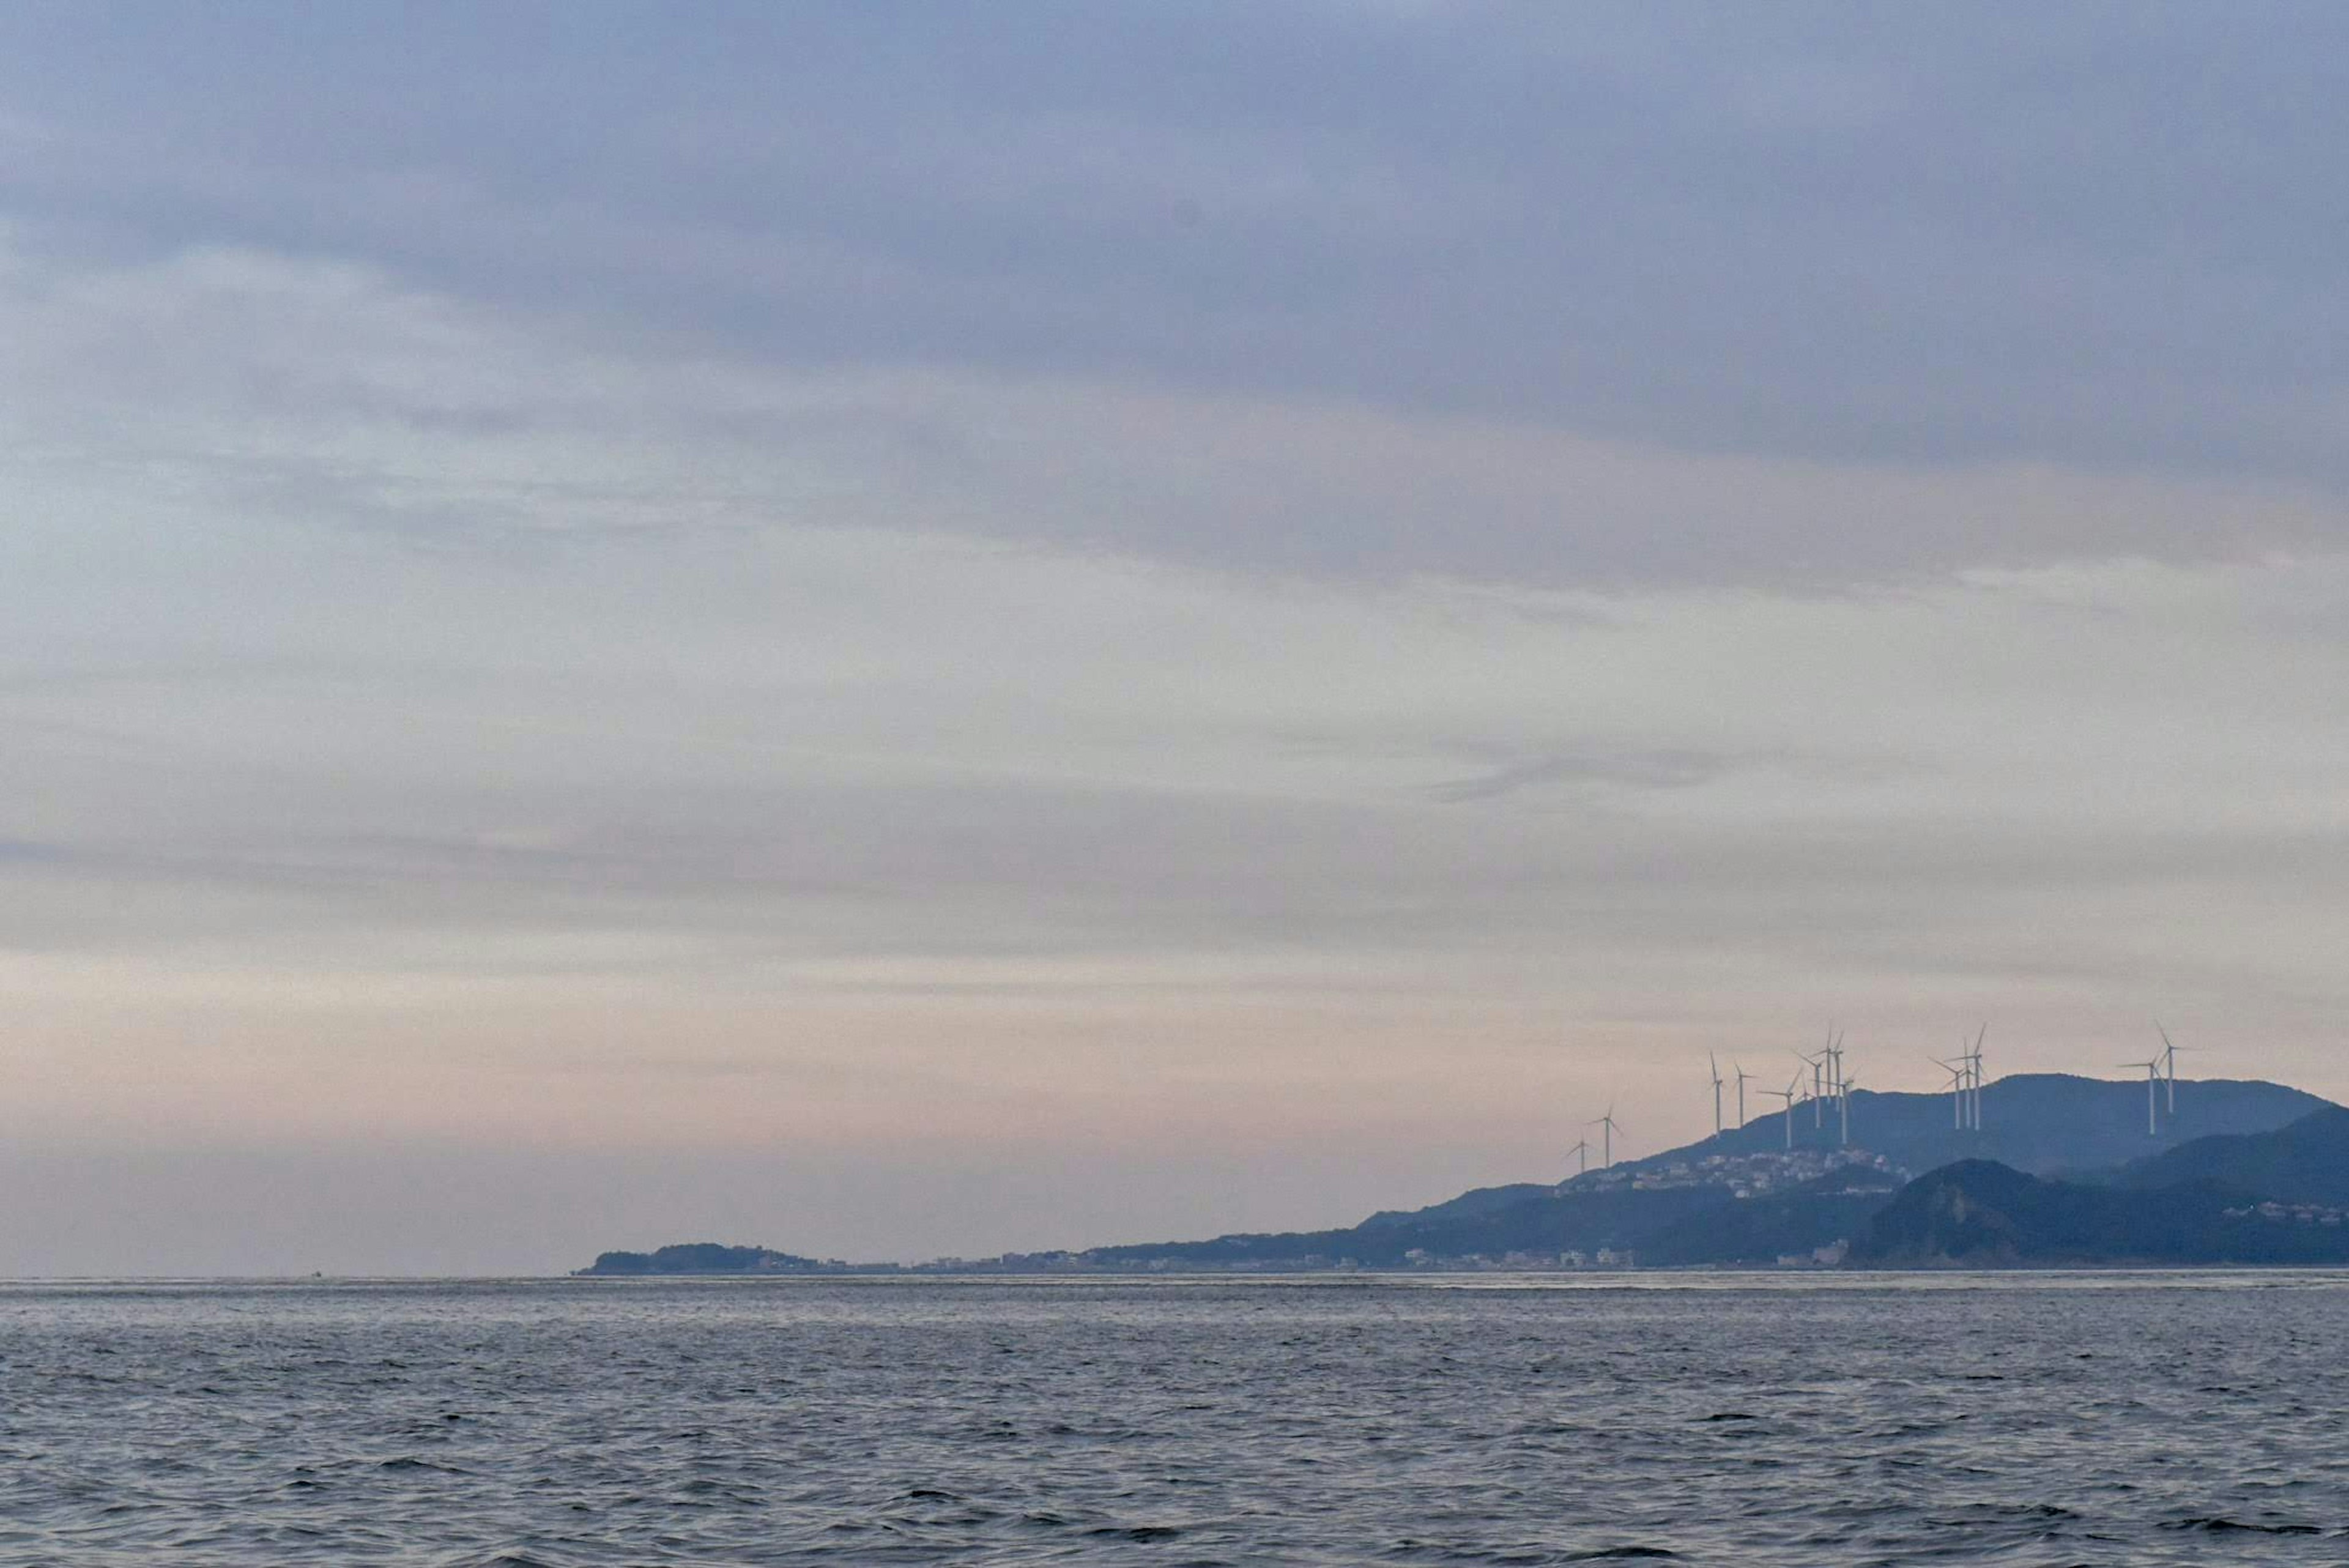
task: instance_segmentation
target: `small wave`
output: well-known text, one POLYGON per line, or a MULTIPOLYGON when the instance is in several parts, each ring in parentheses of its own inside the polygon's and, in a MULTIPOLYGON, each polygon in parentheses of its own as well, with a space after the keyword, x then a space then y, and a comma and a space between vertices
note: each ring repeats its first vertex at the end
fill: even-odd
POLYGON ((2277 1535, 2313 1535, 2323 1533, 2319 1526, 2303 1522, 2288 1522, 2270 1524, 2235 1521, 2222 1516, 2199 1516, 2165 1522, 2160 1528, 2175 1531, 2194 1531, 2213 1533, 2261 1533, 2277 1535))
POLYGON ((1180 1527, 1159 1525, 1143 1525, 1128 1527, 1102 1526, 1085 1532, 1088 1536, 1115 1538, 1139 1542, 1155 1542, 1174 1539, 1184 1533, 1180 1527))
POLYGON ((1571 1562, 1640 1559, 1679 1560, 1680 1554, 1675 1552, 1659 1547, 1633 1544, 1599 1549, 1569 1554, 1566 1560, 1571 1562))
POLYGON ((2042 1502, 2026 1504, 2001 1504, 1984 1503, 1967 1505, 1952 1511, 1930 1513, 1923 1517, 1926 1523, 1939 1529, 1977 1529, 1986 1522, 2005 1521, 2044 1523, 2078 1520, 2081 1516, 2071 1510, 2056 1504, 2042 1502))

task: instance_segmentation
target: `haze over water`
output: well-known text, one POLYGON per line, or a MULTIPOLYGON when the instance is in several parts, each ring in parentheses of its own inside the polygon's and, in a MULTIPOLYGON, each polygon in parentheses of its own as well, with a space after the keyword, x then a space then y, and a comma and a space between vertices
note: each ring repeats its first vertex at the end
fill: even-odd
POLYGON ((540 1282, 20 1285, 0 1291, 0 1559, 74 1564, 1160 1563, 1555 1563, 1618 1557, 1715 1563, 2338 1562, 2349 1532, 2339 1346, 2349 1340, 2349 1274, 2265 1273, 1488 1281, 540 1282))

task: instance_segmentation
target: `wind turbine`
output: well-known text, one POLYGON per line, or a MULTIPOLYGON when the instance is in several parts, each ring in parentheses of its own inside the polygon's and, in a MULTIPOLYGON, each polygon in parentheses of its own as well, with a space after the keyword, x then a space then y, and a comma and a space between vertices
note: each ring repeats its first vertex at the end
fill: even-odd
POLYGON ((1714 1104, 1715 1138, 1719 1139, 1723 1131, 1723 1106, 1722 1092, 1724 1081, 1718 1073, 1717 1057, 1709 1051, 1708 1055, 1714 1104))
MULTIPOLYGON (((1812 1086, 1808 1099, 1814 1106, 1816 1127, 1823 1127, 1824 1111, 1822 1087, 1824 1067, 1827 1058, 1826 1053, 1814 1056, 1793 1050, 1794 1054, 1811 1070, 1812 1086)), ((1795 1077, 1798 1084, 1801 1076, 1799 1071, 1795 1077)))
POLYGON ((1843 1032, 1833 1030, 1824 1052, 1826 1066, 1826 1091, 1837 1103, 1841 1131, 1840 1141, 1848 1144, 1848 1092, 1851 1085, 1845 1070, 1844 1060, 1843 1032))
POLYGON ((1793 1129, 1792 1105, 1797 1102, 1801 1075, 1799 1069, 1786 1089, 1762 1091, 1766 1097, 1777 1097, 1782 1098, 1785 1144, 1786 1149, 1791 1150, 1793 1146, 1793 1129))
POLYGON ((1987 1022, 1982 1024, 1970 1052, 1963 1058, 1970 1071, 1970 1084, 1966 1096, 1969 1124, 1972 1130, 1982 1130, 1982 1043, 1986 1036, 1987 1022))
POLYGON ((1842 1147, 1849 1147, 1850 1092, 1854 1085, 1849 1076, 1843 1072, 1840 1060, 1841 1052, 1838 1047, 1837 1075, 1837 1098, 1839 1116, 1839 1141, 1842 1147))
POLYGON ((1824 1105, 1818 1103, 1823 1096, 1833 1094, 1837 1064, 1837 1044, 1838 1038, 1831 1022, 1823 1051, 1814 1064, 1815 1126, 1823 1127, 1824 1105))
POLYGON ((1603 1116, 1584 1125, 1600 1127, 1604 1129, 1602 1137, 1603 1156, 1602 1160, 1602 1168, 1612 1168, 1611 1142, 1612 1133, 1619 1128, 1612 1116, 1612 1104, 1603 1116))
POLYGON ((2149 1061, 2117 1064, 2124 1069, 2145 1068, 2147 1074, 2148 1137, 2158 1136, 2157 1112, 2158 1104, 2157 1094, 2161 1079, 2158 1059, 2149 1061))
POLYGON ((1952 1062, 1929 1056, 1926 1059, 1951 1075, 1950 1089, 1952 1095, 1953 1130, 1963 1130, 1966 1124, 1966 1089, 1969 1080, 1969 1068, 1963 1056, 1952 1062))
POLYGON ((1588 1146, 1587 1138, 1580 1138, 1570 1151, 1578 1157, 1578 1176, 1587 1173, 1587 1158, 1588 1146))
POLYGON ((2163 1027, 2156 1021, 2157 1029, 2164 1042, 2165 1050, 2160 1058, 2165 1064, 2167 1085, 2168 1110, 2175 1116, 2176 1055, 2179 1050, 2170 1040, 2163 1027))
POLYGON ((1746 1124, 1745 1097, 1745 1085, 1754 1075, 1744 1074, 1741 1064, 1733 1062, 1733 1065, 1737 1092, 1737 1124, 1741 1128, 1746 1124))

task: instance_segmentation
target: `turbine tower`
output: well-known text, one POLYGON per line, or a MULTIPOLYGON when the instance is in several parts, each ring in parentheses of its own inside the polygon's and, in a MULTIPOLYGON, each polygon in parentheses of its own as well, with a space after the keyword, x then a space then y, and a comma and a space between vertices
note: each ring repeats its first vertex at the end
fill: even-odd
POLYGON ((2156 1027, 2164 1043, 2165 1049, 2159 1059, 2164 1063, 2168 1105, 2167 1108, 2170 1114, 2175 1115, 2176 1058, 2179 1049, 2170 1040, 2163 1027, 2157 1021, 2156 1027))
POLYGON ((1841 1146, 1848 1147, 1850 1144, 1850 1092, 1853 1086, 1852 1079, 1843 1071, 1840 1044, 1837 1052, 1837 1084, 1839 1122, 1839 1141, 1841 1146))
POLYGON ((1785 1089, 1761 1091, 1767 1097, 1777 1097, 1782 1099, 1785 1147, 1790 1152, 1793 1147, 1793 1128, 1792 1106, 1798 1101, 1801 1075, 1799 1069, 1785 1089))
POLYGON ((1745 1084, 1754 1077, 1744 1073, 1742 1064, 1733 1062, 1733 1074, 1737 1092, 1737 1124, 1741 1128, 1746 1124, 1745 1096, 1745 1084))
POLYGON ((2160 1064, 2158 1059, 2141 1062, 2117 1064, 2126 1069, 2143 1068, 2147 1071, 2148 1137, 2158 1136, 2157 1116, 2158 1105, 2158 1093, 2161 1082, 2160 1064))
POLYGON ((1602 1168, 1612 1168, 1611 1140, 1613 1132, 1619 1128, 1612 1116, 1612 1104, 1603 1116, 1585 1125, 1602 1127, 1602 1168))
POLYGON ((1966 1090, 1969 1080, 1969 1067, 1963 1055, 1951 1062, 1928 1055, 1927 1059, 1950 1075, 1951 1081, 1949 1086, 1952 1098, 1953 1131, 1965 1129, 1967 1109, 1966 1090))
POLYGON ((1587 1158, 1588 1147, 1587 1138, 1580 1138, 1569 1152, 1574 1153, 1578 1158, 1578 1176, 1587 1173, 1588 1167, 1587 1158))
POLYGON ((1722 1092, 1724 1081, 1718 1072, 1717 1057, 1709 1051, 1708 1057, 1713 1092, 1715 1128, 1714 1137, 1717 1140, 1723 1133, 1723 1100, 1722 1092))
MULTIPOLYGON (((1791 1053, 1810 1068, 1811 1088, 1808 1099, 1814 1106, 1814 1128, 1824 1127, 1825 1070, 1833 1049, 1834 1034, 1830 1029, 1827 1047, 1816 1056, 1795 1051, 1791 1053)), ((1798 1072, 1797 1083, 1801 1075, 1798 1072)))
POLYGON ((1982 1092, 1983 1085, 1982 1056, 1982 1043, 1986 1035, 1987 1025, 1986 1021, 1980 1028, 1971 1051, 1963 1058, 1969 1069, 1969 1085, 1966 1096, 1968 1112, 1967 1122, 1971 1130, 1982 1131, 1982 1092))
POLYGON ((1812 1059, 1813 1070, 1813 1096, 1815 1110, 1815 1127, 1824 1127, 1824 1097, 1832 1092, 1834 1061, 1837 1035, 1831 1021, 1825 1045, 1817 1057, 1812 1059))

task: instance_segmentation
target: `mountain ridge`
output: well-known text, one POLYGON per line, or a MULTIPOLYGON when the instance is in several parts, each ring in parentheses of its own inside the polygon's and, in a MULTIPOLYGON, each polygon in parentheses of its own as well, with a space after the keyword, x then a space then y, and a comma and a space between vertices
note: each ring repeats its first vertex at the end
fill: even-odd
POLYGON ((2280 1201, 2349 1205, 2349 1109, 2333 1106, 2266 1132, 2219 1135, 2181 1145, 2126 1165, 2114 1174, 2116 1185, 2138 1188, 2168 1186, 2199 1179, 2280 1201))
MULTIPOLYGON (((2257 1080, 2189 1080, 2158 1086, 2153 1131, 2147 1131, 2145 1085, 2037 1073, 2000 1079, 1982 1089, 1982 1130, 1955 1128, 1950 1095, 1857 1090, 1848 1097, 1853 1146, 1841 1145, 1841 1106, 1794 1106, 1691 1144, 1548 1183, 1507 1183, 1473 1189, 1416 1210, 1381 1210, 1353 1226, 1299 1232, 1254 1232, 936 1263, 848 1265, 741 1248, 760 1257, 711 1268, 667 1268, 661 1253, 607 1253, 583 1274, 687 1272, 1302 1272, 1339 1269, 1536 1269, 1651 1263, 1680 1266, 1825 1263, 1840 1260, 1845 1243, 1864 1251, 1875 1217, 1894 1206, 1916 1176, 1965 1162, 2041 1181, 2069 1176, 2061 1202, 2095 1206, 2067 1194, 2148 1185, 2241 1192, 2199 1163, 2301 1161, 2311 1172, 2332 1169, 2323 1148, 2338 1119, 2342 1190, 2349 1193, 2349 1111, 2300 1089, 2257 1080), (2278 1135, 2306 1118, 2318 1125, 2297 1144, 2278 1135), (2174 1155, 2186 1162, 2176 1170, 2157 1163, 2174 1155)), ((2042 1195, 2033 1214, 2058 1200, 2042 1195)))
MULTIPOLYGON (((1988 1160, 1966 1160, 1936 1169, 1909 1183, 1870 1220, 1868 1231, 1852 1249, 1851 1261, 1864 1266, 1914 1267, 2180 1265, 2309 1265, 2349 1262, 2349 1212, 2338 1206, 2282 1202, 2204 1177, 2153 1186, 2119 1186, 2035 1177, 1988 1160)), ((2349 1116, 2323 1131, 2337 1150, 2349 1155, 2349 1116)))

